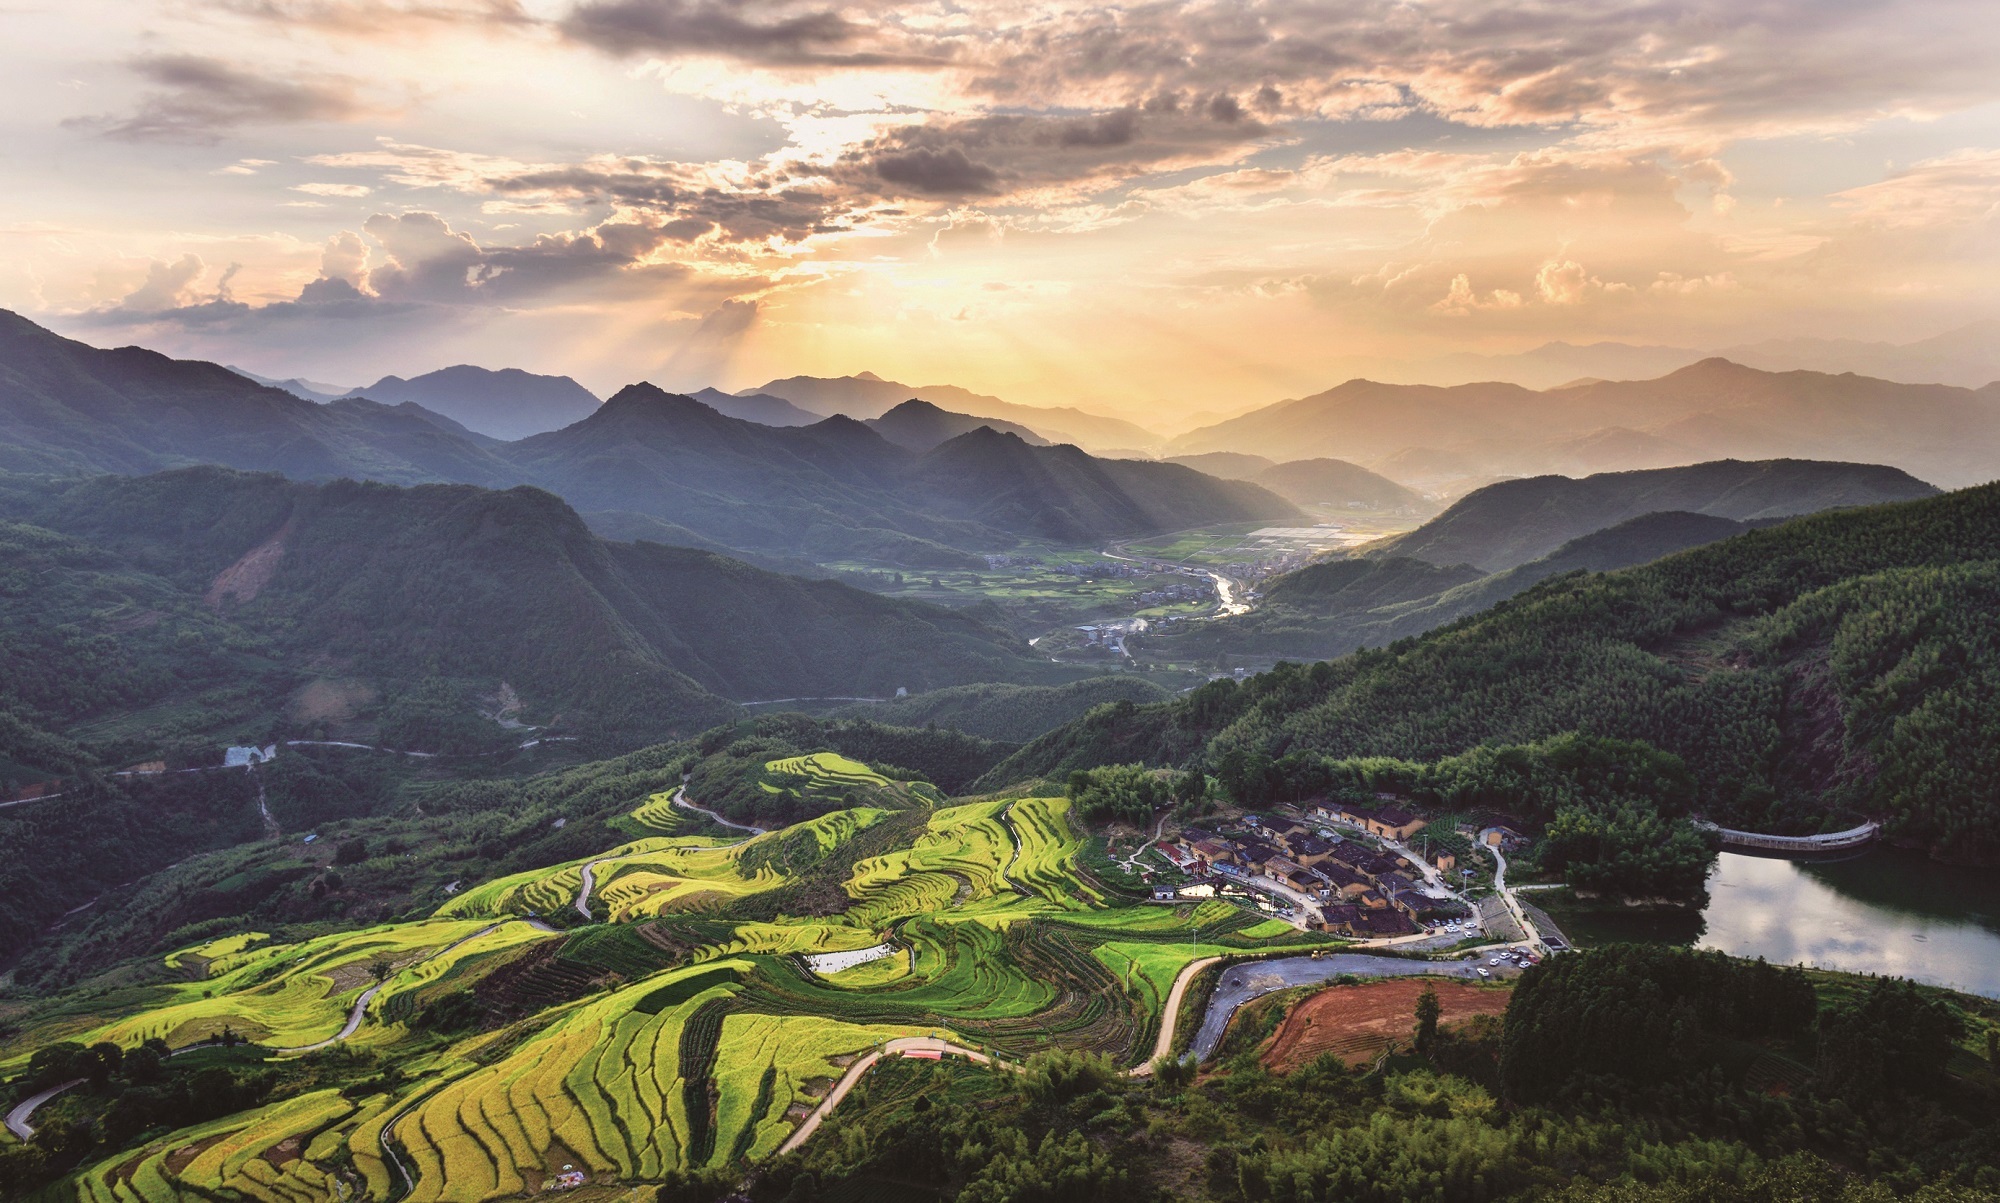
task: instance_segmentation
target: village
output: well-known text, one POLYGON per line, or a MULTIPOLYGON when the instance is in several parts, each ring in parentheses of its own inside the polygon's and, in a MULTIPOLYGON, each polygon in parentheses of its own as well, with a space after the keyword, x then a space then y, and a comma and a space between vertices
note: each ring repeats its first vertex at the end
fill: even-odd
MULTIPOLYGON (((1402 809, 1393 796, 1382 796, 1371 806, 1322 800, 1307 802, 1287 813, 1250 813, 1185 827, 1175 837, 1158 839, 1146 851, 1157 854, 1157 870, 1150 875, 1152 898, 1160 903, 1221 896, 1286 919, 1306 929, 1361 939, 1389 939, 1429 934, 1472 935, 1487 924, 1480 908, 1464 900, 1460 892, 1479 872, 1464 863, 1473 844, 1467 834, 1402 809)), ((1497 843, 1519 839, 1511 832, 1498 828, 1484 834, 1497 843)), ((1133 856, 1143 874, 1148 862, 1133 856)))

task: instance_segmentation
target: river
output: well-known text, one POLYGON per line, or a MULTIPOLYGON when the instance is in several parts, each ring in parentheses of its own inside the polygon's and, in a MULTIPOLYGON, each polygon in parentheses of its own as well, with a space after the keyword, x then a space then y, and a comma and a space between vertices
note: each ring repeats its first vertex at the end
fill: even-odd
POLYGON ((1854 972, 1894 975, 2000 999, 2000 873, 1949 866, 1900 850, 1878 848, 1840 861, 1795 861, 1724 852, 1708 882, 1710 902, 1701 915, 1670 919, 1561 910, 1558 921, 1583 943, 1639 939, 1693 944, 1740 956, 1854 972))

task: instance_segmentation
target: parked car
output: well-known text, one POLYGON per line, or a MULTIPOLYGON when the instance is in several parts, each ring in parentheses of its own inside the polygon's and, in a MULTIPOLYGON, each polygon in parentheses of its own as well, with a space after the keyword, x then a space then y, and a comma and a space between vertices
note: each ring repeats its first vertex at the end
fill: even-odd
POLYGON ((1480 967, 1477 972, 1481 978, 1490 978, 1491 975, 1488 969, 1484 967, 1480 967))

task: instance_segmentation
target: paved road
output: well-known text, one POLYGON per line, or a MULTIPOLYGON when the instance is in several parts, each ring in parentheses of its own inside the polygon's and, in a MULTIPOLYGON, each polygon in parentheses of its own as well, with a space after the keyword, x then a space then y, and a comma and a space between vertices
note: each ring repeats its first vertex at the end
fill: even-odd
POLYGON ((992 1064, 991 1059, 983 1053, 957 1045, 938 1037, 905 1037, 891 1040, 853 1062, 825 1097, 782 1144, 777 1151, 779 1155, 792 1151, 803 1145, 816 1131, 826 1116, 853 1088, 864 1074, 884 1056, 919 1051, 961 1055, 981 1064, 992 1064))
POLYGON ((1505 879, 1507 864, 1498 844, 1487 844, 1487 832, 1481 831, 1478 843, 1491 854, 1496 863, 1494 883, 1495 889, 1522 932, 1531 948, 1538 953, 1545 954, 1549 951, 1544 943, 1536 926, 1529 921, 1513 891, 1507 885, 1505 879))
MULTIPOLYGON (((1432 975, 1477 979, 1479 966, 1470 961, 1430 962, 1357 954, 1330 954, 1316 960, 1308 956, 1250 962, 1233 966, 1223 974, 1189 1052, 1198 1063, 1211 1056, 1220 1042, 1231 1017, 1245 1003, 1281 989, 1323 983, 1343 974, 1359 977, 1386 977, 1432 975)), ((1512 967, 1496 972, 1500 977, 1514 974, 1512 967)))
POLYGON ((35 1132, 29 1121, 35 1110, 55 1097, 85 1081, 83 1078, 76 1078, 50 1087, 24 1100, 7 1113, 5 1119, 5 1128, 21 1141, 31 1140, 35 1132))

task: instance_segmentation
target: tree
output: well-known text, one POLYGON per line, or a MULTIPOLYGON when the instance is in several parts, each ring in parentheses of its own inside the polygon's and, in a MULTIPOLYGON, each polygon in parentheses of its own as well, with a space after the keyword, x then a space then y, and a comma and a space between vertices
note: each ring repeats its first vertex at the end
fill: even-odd
POLYGON ((395 964, 389 957, 378 957, 369 964, 369 971, 372 978, 378 984, 387 981, 395 972, 395 964))
POLYGON ((106 1041, 96 1043, 90 1047, 85 1065, 87 1075, 94 1089, 103 1089, 114 1075, 118 1073, 123 1061, 123 1051, 117 1044, 106 1041))
POLYGON ((1416 1029, 1415 1034, 1415 1046, 1418 1052, 1428 1056, 1434 1046, 1441 1014, 1441 1004, 1434 987, 1427 985, 1416 1001, 1415 1008, 1416 1029))

